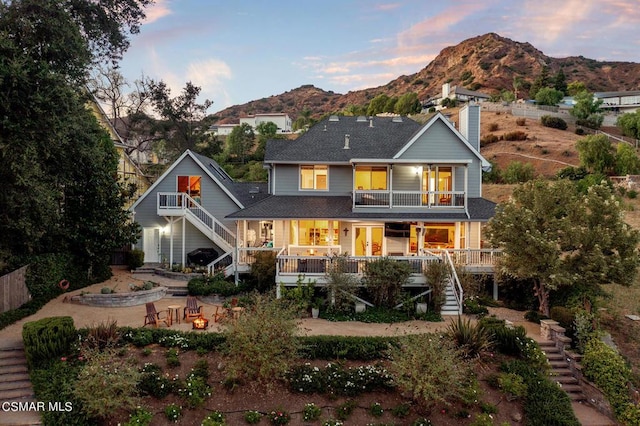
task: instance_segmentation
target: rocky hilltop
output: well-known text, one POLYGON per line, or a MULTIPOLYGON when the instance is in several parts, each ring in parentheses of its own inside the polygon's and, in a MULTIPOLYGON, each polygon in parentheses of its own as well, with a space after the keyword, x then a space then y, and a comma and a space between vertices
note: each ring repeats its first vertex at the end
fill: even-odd
MULTIPOLYGON (((278 95, 227 108, 215 114, 220 122, 237 122, 240 117, 250 114, 274 112, 286 112, 294 120, 307 109, 314 118, 342 110, 349 105, 366 105, 371 99, 380 94, 396 96, 411 92, 417 93, 420 99, 427 99, 441 93, 442 84, 447 82, 489 94, 498 93, 502 90, 513 90, 513 82, 516 77, 522 78, 525 87, 531 84, 546 66, 552 76, 562 69, 567 81, 581 81, 592 91, 640 90, 640 64, 629 62, 605 62, 581 57, 554 58, 547 56, 529 43, 517 42, 494 33, 490 33, 468 39, 456 45, 443 49, 435 59, 415 74, 399 77, 383 86, 341 94, 323 90, 312 85, 305 85, 278 95)), ((521 93, 525 98, 527 93, 521 93)))

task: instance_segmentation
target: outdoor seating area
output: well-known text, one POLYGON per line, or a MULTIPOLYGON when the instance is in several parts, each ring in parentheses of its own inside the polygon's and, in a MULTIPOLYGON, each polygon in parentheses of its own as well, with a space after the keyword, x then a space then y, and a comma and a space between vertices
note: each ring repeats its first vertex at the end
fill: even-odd
MULTIPOLYGON (((194 321, 205 320, 212 323, 222 323, 225 319, 236 320, 245 312, 245 308, 238 305, 238 299, 234 298, 223 304, 218 304, 207 306, 207 312, 212 312, 211 316, 207 316, 205 312, 205 306, 194 296, 187 296, 184 304, 177 304, 173 302, 164 308, 164 303, 162 304, 163 308, 157 308, 155 302, 150 302, 145 305, 146 312, 144 316, 144 320, 143 327, 149 325, 156 328, 163 326, 182 330, 195 329, 206 329, 206 327, 196 327, 192 326, 194 321)), ((158 304, 160 307, 160 300, 158 304)))

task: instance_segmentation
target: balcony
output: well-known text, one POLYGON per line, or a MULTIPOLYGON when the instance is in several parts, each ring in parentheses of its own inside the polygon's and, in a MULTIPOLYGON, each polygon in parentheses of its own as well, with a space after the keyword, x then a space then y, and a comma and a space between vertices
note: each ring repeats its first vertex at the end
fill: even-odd
POLYGON ((419 208, 466 209, 466 195, 464 191, 405 191, 383 190, 355 190, 353 193, 353 208, 392 208, 396 207, 409 208, 419 208))

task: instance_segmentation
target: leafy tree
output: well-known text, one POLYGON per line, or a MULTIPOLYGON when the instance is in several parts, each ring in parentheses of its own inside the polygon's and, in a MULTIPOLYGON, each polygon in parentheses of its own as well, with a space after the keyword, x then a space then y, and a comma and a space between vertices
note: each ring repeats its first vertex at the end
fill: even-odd
POLYGON ((139 20, 144 17, 142 9, 150 1, 113 2, 34 0, 0 2, 0 118, 0 180, 4 186, 0 196, 0 267, 22 264, 31 256, 46 253, 70 253, 91 279, 108 273, 109 255, 113 249, 131 242, 137 228, 129 222, 123 207, 125 194, 114 178, 117 170, 118 157, 112 142, 85 104, 88 100, 83 91, 88 68, 99 61, 116 58, 128 45, 127 34, 138 32, 139 20))
POLYGON ((235 127, 229 135, 227 139, 227 146, 229 153, 237 158, 240 162, 244 164, 248 155, 250 150, 253 148, 255 140, 255 135, 252 127, 248 123, 243 123, 240 125, 235 127))
POLYGON ((367 115, 372 116, 384 112, 385 106, 389 100, 389 96, 385 94, 379 94, 371 100, 368 106, 367 111, 367 115))
POLYGON ((412 92, 402 95, 398 100, 395 105, 395 113, 402 115, 406 115, 418 113, 420 112, 422 107, 417 94, 412 92))
POLYGON ((368 107, 360 105, 350 104, 344 108, 343 113, 346 116, 354 116, 365 115, 366 113, 367 108, 368 107))
POLYGON ((387 101, 384 107, 384 111, 382 112, 393 113, 395 110, 395 106, 398 100, 398 98, 396 97, 390 97, 387 101))
POLYGON ((626 136, 628 136, 636 139, 640 139, 640 110, 636 110, 635 112, 631 113, 626 113, 618 117, 616 125, 622 132, 626 136))
POLYGON ((538 90, 535 98, 537 105, 546 105, 555 106, 561 101, 563 97, 563 93, 557 90, 552 88, 545 87, 538 90))
POLYGON ((640 173, 640 158, 633 147, 625 143, 619 143, 617 146, 617 150, 615 158, 615 172, 617 175, 638 174, 640 173))
POLYGON ((520 90, 523 86, 523 78, 520 76, 514 76, 512 81, 513 93, 516 101, 519 97, 518 96, 520 90))
POLYGON ((562 69, 560 69, 557 73, 554 78, 553 84, 553 88, 563 94, 563 96, 567 94, 568 86, 566 81, 566 77, 562 69))
POLYGON ((567 87, 567 91, 568 95, 573 96, 574 96, 579 93, 588 91, 587 90, 586 85, 582 82, 578 81, 574 81, 574 82, 569 83, 567 87))
POLYGON ((591 92, 583 91, 574 95, 575 104, 572 109, 571 107, 570 114, 576 118, 576 124, 585 126, 591 128, 596 129, 600 128, 604 119, 600 107, 603 102, 601 99, 596 99, 591 92))
POLYGON ((507 166, 505 170, 501 173, 501 177, 504 182, 508 184, 523 183, 534 179, 535 175, 535 169, 531 163, 523 163, 516 161, 511 161, 507 166))
POLYGON ((148 80, 145 84, 150 96, 151 101, 156 111, 164 121, 163 136, 166 150, 171 159, 176 158, 187 149, 195 150, 196 146, 210 137, 208 130, 210 118, 207 119, 206 111, 214 103, 208 99, 199 104, 197 99, 202 89, 188 81, 180 94, 172 99, 171 91, 163 81, 148 80))
POLYGON ((266 145, 267 140, 275 138, 277 133, 278 128, 276 124, 270 121, 260 123, 256 128, 258 141, 257 148, 254 156, 256 160, 263 160, 265 151, 266 145))
POLYGON ((601 134, 597 135, 591 135, 581 139, 575 144, 578 151, 581 165, 592 173, 610 174, 614 170, 615 164, 615 158, 613 152, 613 148, 607 136, 601 134))
POLYGON ((369 291, 374 303, 379 306, 392 307, 397 304, 403 285, 407 283, 412 272, 411 266, 405 262, 399 262, 389 258, 385 257, 369 262, 365 265, 363 281, 369 291))
POLYGON ((506 90, 502 90, 500 94, 500 100, 504 101, 505 102, 513 102, 517 99, 515 94, 514 93, 514 92, 506 90))
POLYGON ((551 86, 551 79, 549 73, 549 68, 545 65, 542 69, 540 75, 537 76, 530 88, 529 92, 529 96, 531 99, 535 99, 537 94, 540 89, 551 86))
POLYGON ((622 207, 607 185, 594 185, 585 193, 578 192, 574 184, 566 180, 552 182, 536 180, 524 184, 515 189, 511 200, 498 205, 496 214, 489 224, 489 236, 492 244, 503 249, 504 256, 500 265, 502 272, 519 279, 529 279, 533 281, 533 293, 538 299, 541 312, 548 316, 550 311, 549 300, 550 292, 565 287, 580 287, 587 297, 599 294, 600 284, 615 283, 629 286, 635 278, 639 261, 636 247, 640 240, 639 233, 624 222, 622 215, 622 207))

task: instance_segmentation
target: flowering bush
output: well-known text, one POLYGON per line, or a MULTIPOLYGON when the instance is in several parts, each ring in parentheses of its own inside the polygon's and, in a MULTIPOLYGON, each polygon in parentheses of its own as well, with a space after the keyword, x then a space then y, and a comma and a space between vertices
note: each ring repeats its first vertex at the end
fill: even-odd
POLYGON ((268 419, 272 425, 283 425, 288 424, 291 419, 290 414, 286 411, 282 409, 277 409, 268 413, 268 419))
POLYGON ((251 411, 246 411, 244 414, 244 420, 249 424, 256 424, 260 422, 263 415, 259 412, 254 410, 249 410, 251 411))
POLYGON ((146 426, 150 425, 153 415, 151 412, 139 406, 130 414, 130 420, 123 426, 146 426))
POLYGON ((369 412, 375 417, 380 417, 383 415, 384 411, 380 403, 376 402, 375 402, 371 404, 369 408, 369 412))
POLYGON ((166 336, 160 338, 159 341, 160 344, 165 347, 179 347, 183 349, 189 349, 189 340, 184 336, 180 334, 174 334, 166 336))
POLYGON ((308 393, 326 393, 350 396, 354 396, 377 389, 388 389, 394 386, 392 377, 384 367, 369 365, 352 368, 346 368, 336 363, 328 363, 324 369, 312 366, 307 362, 306 364, 294 367, 286 375, 291 390, 295 392, 308 393))
POLYGON ((322 426, 343 426, 344 424, 342 421, 333 419, 326 419, 322 424, 322 426))
POLYGON ((180 388, 178 392, 186 401, 189 407, 193 408, 200 407, 204 404, 206 398, 211 396, 211 389, 203 377, 190 373, 185 380, 184 387, 180 388))
POLYGON ((207 416, 205 418, 202 422, 201 426, 225 426, 226 422, 224 414, 218 411, 213 412, 207 416))
POLYGON ((175 404, 169 404, 169 405, 165 407, 164 411, 166 418, 170 421, 177 422, 178 420, 182 415, 182 407, 175 404))
POLYGON ((317 404, 312 403, 308 403, 304 405, 303 414, 303 420, 306 421, 314 421, 318 419, 320 417, 321 413, 321 408, 316 405, 317 404))
POLYGON ((176 377, 172 380, 161 374, 161 369, 158 365, 150 363, 146 363, 141 370, 141 378, 138 384, 138 388, 143 395, 147 394, 159 399, 163 398, 175 390, 176 377))

